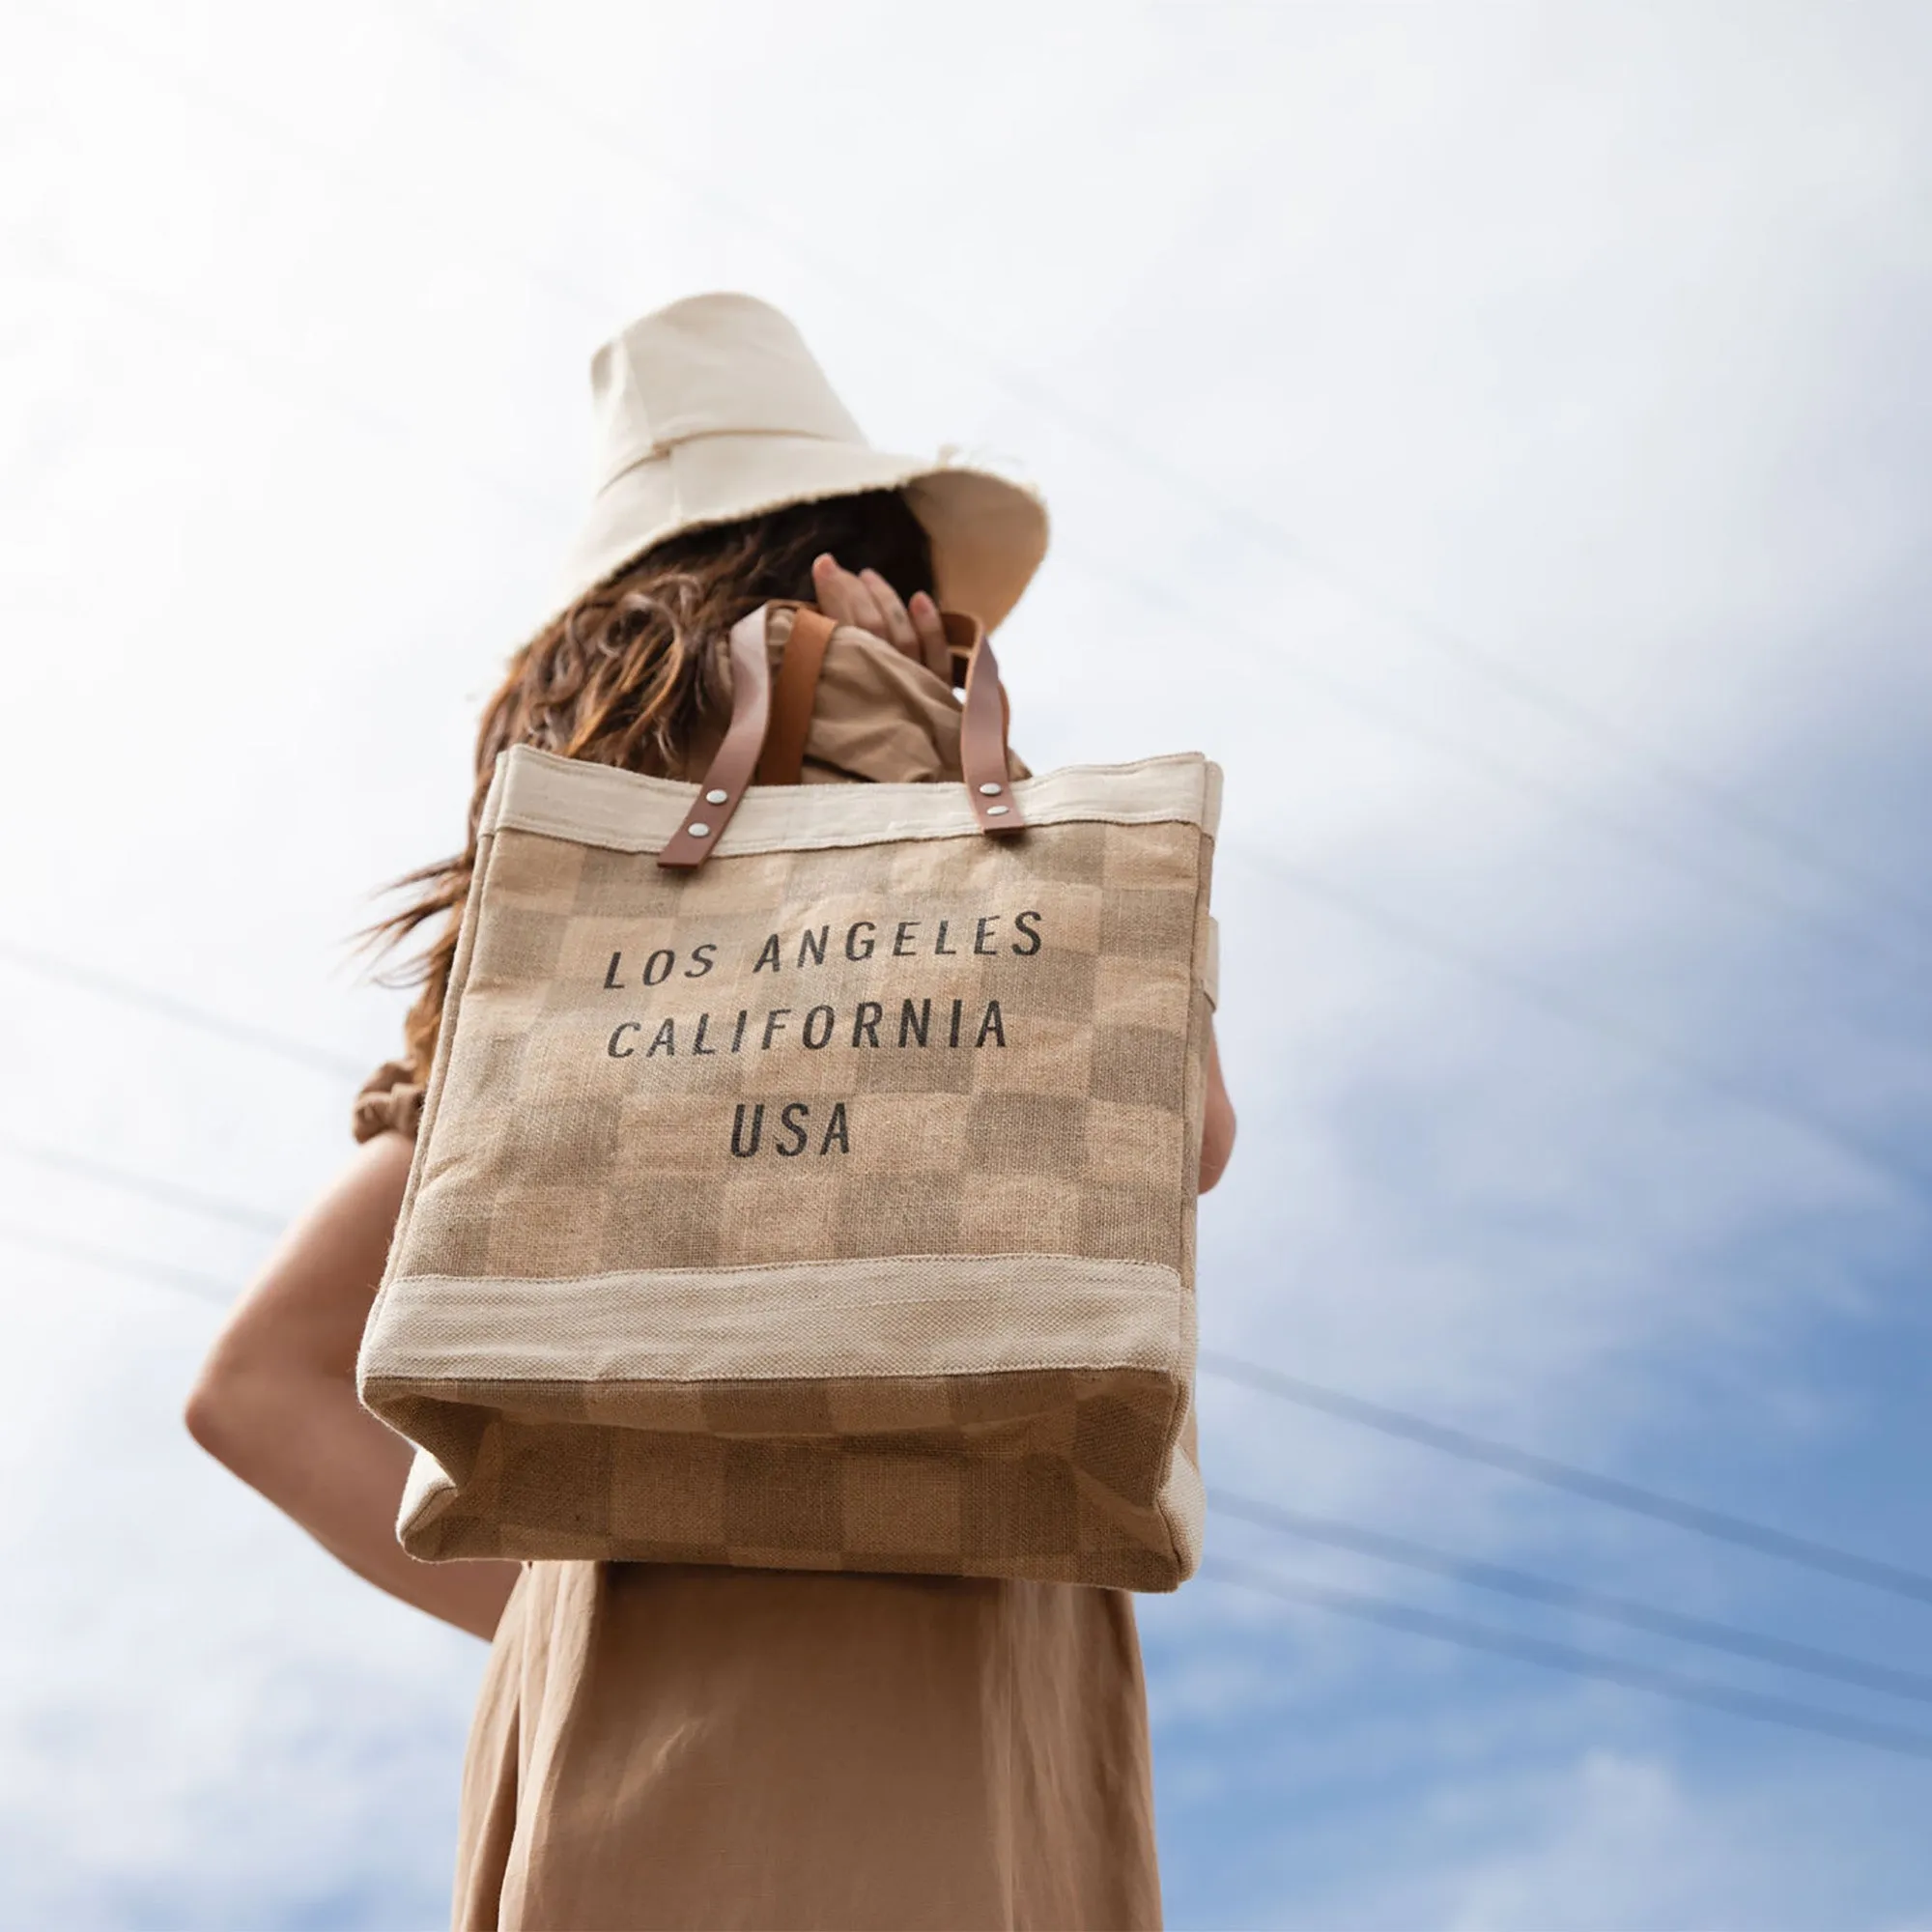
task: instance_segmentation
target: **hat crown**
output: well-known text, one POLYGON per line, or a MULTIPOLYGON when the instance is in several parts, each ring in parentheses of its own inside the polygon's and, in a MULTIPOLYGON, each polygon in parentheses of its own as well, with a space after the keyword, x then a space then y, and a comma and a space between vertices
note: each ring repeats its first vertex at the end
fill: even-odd
POLYGON ((866 440, 793 324, 779 310, 748 294, 723 293, 687 298, 639 319, 597 352, 591 362, 598 489, 631 468, 692 439, 727 434, 795 436, 866 447, 866 440))

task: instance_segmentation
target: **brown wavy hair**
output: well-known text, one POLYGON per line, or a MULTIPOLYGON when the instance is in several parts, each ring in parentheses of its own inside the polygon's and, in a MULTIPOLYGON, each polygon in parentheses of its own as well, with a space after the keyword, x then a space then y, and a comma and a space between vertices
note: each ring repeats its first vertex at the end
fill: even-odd
POLYGON ((727 708, 722 665, 730 627, 761 604, 774 599, 812 600, 811 562, 828 551, 847 569, 875 568, 903 598, 935 589, 929 540, 900 492, 872 491, 799 505, 669 538, 573 603, 514 656, 481 717, 466 843, 461 852, 410 872, 384 890, 412 896, 357 936, 366 947, 384 954, 429 923, 441 921, 436 939, 412 961, 379 976, 384 983, 421 986, 405 1023, 405 1057, 412 1080, 426 1081, 435 1050, 462 909, 473 872, 480 816, 497 753, 520 742, 572 757, 667 776, 680 774, 695 736, 727 708))

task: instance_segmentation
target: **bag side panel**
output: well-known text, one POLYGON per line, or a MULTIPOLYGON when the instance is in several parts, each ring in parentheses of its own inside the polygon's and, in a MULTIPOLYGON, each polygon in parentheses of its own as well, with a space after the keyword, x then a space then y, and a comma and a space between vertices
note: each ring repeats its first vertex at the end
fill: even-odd
MULTIPOLYGON (((1184 1179, 1187 1196, 1184 1293, 1187 1302, 1186 1346, 1176 1365, 1176 1402, 1169 1422, 1164 1457, 1167 1479, 1162 1488, 1160 1509, 1180 1581, 1197 1568, 1203 1541, 1205 1504, 1198 1465, 1198 1434, 1194 1405, 1197 1365, 1196 1253, 1199 1156, 1204 1137, 1209 1042, 1219 993, 1218 926, 1209 909, 1215 838, 1212 822, 1201 830, 1194 944, 1195 990, 1191 1004, 1186 1115, 1190 1165, 1184 1179)), ((1218 816, 1220 782, 1218 767, 1209 767, 1213 775, 1214 818, 1218 816)))
MULTIPOLYGON (((475 861, 461 918, 437 1043, 402 1202, 385 1259, 384 1275, 366 1321, 356 1367, 358 1393, 367 1404, 363 1386, 371 1363, 370 1337, 378 1333, 384 1298, 406 1250, 409 1231, 430 1155, 430 1145, 440 1102, 480 922, 487 876, 494 851, 494 837, 486 830, 479 834, 475 861)), ((503 780, 504 761, 499 757, 491 796, 495 796, 503 780)))

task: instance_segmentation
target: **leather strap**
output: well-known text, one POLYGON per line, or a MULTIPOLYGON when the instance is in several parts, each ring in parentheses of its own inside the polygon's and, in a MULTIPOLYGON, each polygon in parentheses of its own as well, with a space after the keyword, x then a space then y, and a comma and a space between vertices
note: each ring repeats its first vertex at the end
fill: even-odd
POLYGON ((964 613, 944 612, 949 661, 946 673, 954 688, 963 687, 960 749, 962 775, 980 830, 990 836, 1007 836, 1025 829, 1025 817, 1011 787, 1009 751, 1009 706, 992 648, 978 618, 964 613))
POLYGON ((825 652, 835 627, 834 621, 815 609, 801 607, 795 611, 773 691, 770 719, 754 780, 759 784, 799 784, 805 751, 825 652))
MULTIPOLYGON (((767 638, 768 603, 734 624, 727 646, 733 685, 732 712, 727 730, 681 826, 657 855, 663 868, 694 870, 711 854, 751 782, 797 783, 820 669, 834 624, 813 608, 799 606, 784 653, 775 705, 767 638)), ((964 685, 959 752, 967 794, 981 832, 1002 838, 1023 830, 1026 822, 1011 788, 1008 741, 1009 707, 994 655, 978 618, 946 611, 946 664, 941 673, 954 689, 964 685)))
POLYGON ((765 740, 771 705, 771 679, 766 633, 769 606, 761 606, 732 626, 727 652, 733 680, 733 705, 728 728, 679 829, 659 852, 658 865, 666 869, 693 869, 701 865, 727 825, 752 779, 765 740))

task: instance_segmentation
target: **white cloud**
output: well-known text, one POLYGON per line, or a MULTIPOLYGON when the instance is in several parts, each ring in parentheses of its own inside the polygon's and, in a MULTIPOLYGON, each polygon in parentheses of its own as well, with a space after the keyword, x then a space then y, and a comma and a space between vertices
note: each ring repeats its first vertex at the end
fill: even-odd
MULTIPOLYGON (((1923 1143, 1932 1064, 1908 990, 1932 928, 1918 873, 1929 669, 1910 614, 1922 607, 1927 265, 1912 214, 1930 175, 1919 12, 1436 9, 838 10, 338 9, 322 27, 209 0, 159 22, 118 5, 10 23, 1 455, 10 679, 8 936, 375 1062, 390 1050, 400 1001, 355 990, 339 951, 371 888, 455 839, 478 694, 542 606, 581 491, 586 351, 625 315, 697 287, 750 286, 789 305, 878 441, 1013 449, 1049 490, 1061 544, 1004 653, 1035 763, 1203 745, 1229 768, 1224 1037, 1244 1123, 1240 1159, 1204 1216, 1206 1323, 1220 1344, 1577 1459, 1727 1482, 1734 1463, 1696 1429, 1822 1456, 1859 1426, 1808 1342, 1874 1324, 1924 1225, 1914 1194, 1779 1109, 1891 1151, 1923 1143), (1779 822, 1773 841, 1417 639, 1382 604, 1414 604, 1779 822), (1103 444, 1110 433, 1288 528, 1371 588, 1367 608, 1103 444), (1392 934, 1243 863, 1259 847, 1416 929, 1392 934), (1431 949, 1435 942, 1556 991, 1608 1032, 1564 1023, 1431 949), (1770 1111, 1724 1098, 1696 1068, 1763 1087, 1770 1111), (1179 600, 1152 604, 1108 579, 1125 564, 1179 600)), ((471 1649, 375 1602, 192 1457, 174 1419, 207 1322, 91 1272, 8 1256, 9 1324, 41 1372, 0 1421, 7 1464, 0 1784, 18 1807, 8 1909, 62 1923, 379 1921, 336 1885, 418 1904, 440 1888, 471 1649)), ((1566 1776, 1547 1809, 1509 1753, 1524 1728, 1593 1739, 1622 1702, 1534 1691, 1492 1723, 1455 1706, 1455 1661, 1431 1653, 1404 1681, 1446 1696, 1490 1845, 1474 1863, 1418 1842, 1420 1922, 1527 1926, 1570 1880, 1647 1924, 1757 1900, 1744 1856, 1691 1856, 1736 1768, 1686 1777, 1650 1732, 1566 1776)), ((281 1208, 342 1153, 346 1088, 4 967, 14 1131, 281 1208)), ((1438 1762, 1371 1705, 1389 1641, 1277 1613, 1199 1588, 1147 1613, 1174 1793, 1239 1783, 1218 1726, 1254 1713, 1244 1749, 1279 1770, 1316 1710, 1353 1763, 1438 1762)), ((1625 1560, 1634 1533, 1218 1387, 1207 1393, 1216 1476, 1485 1550, 1546 1542, 1572 1563, 1625 1560)), ((239 1280, 250 1241, 10 1168, 3 1213, 239 1280)), ((1726 1594, 1689 1557, 1646 1545, 1656 1586, 1726 1594)))

